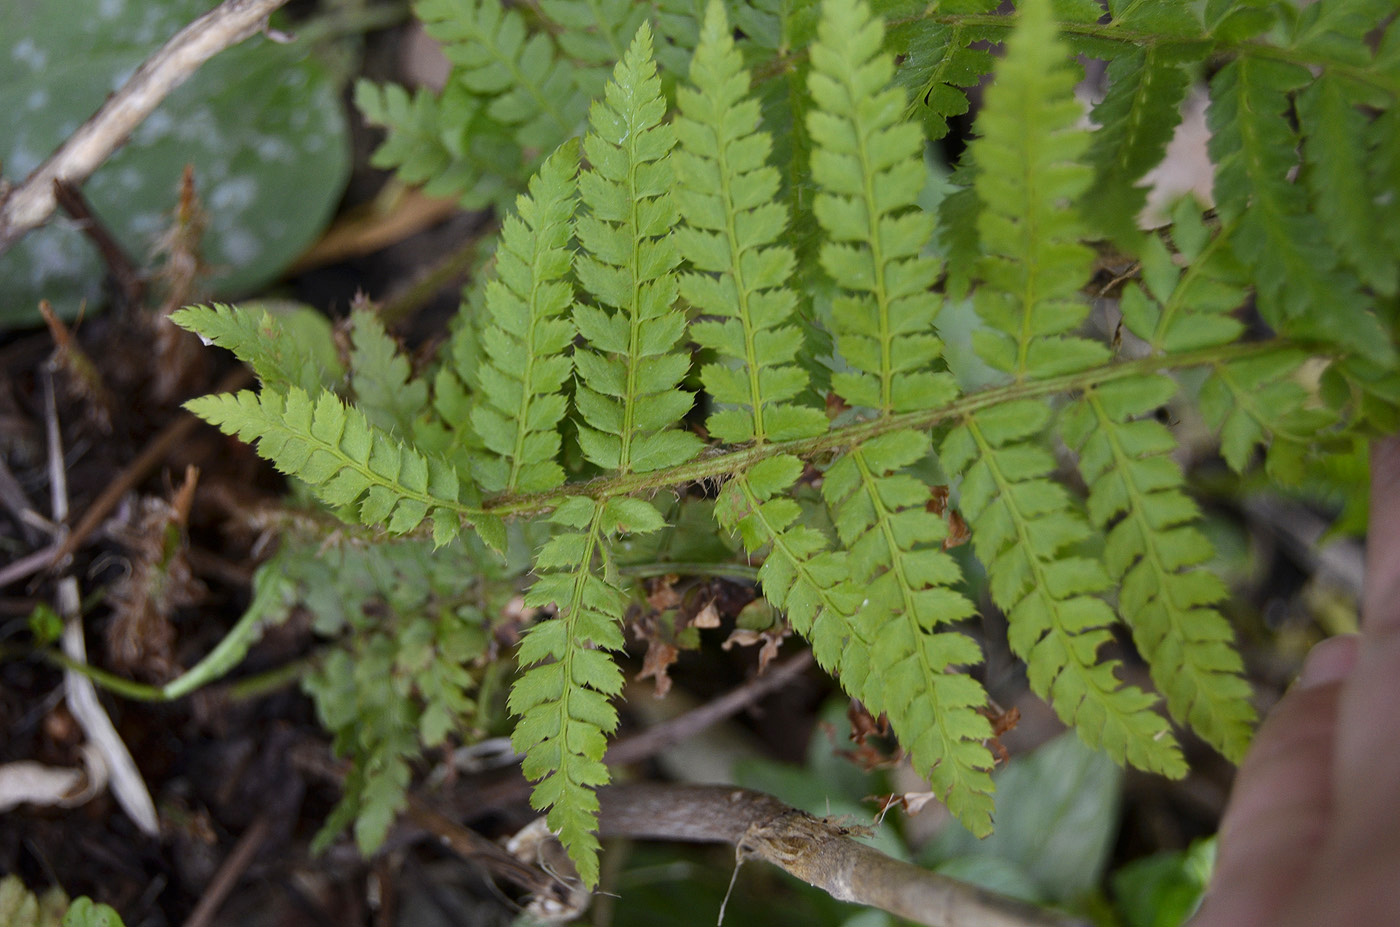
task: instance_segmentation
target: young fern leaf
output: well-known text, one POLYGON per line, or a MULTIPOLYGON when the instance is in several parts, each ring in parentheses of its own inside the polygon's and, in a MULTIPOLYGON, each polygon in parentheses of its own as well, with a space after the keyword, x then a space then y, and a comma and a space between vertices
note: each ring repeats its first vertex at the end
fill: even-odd
POLYGON ((1203 385, 1199 398, 1202 417, 1210 427, 1219 431, 1222 456, 1233 470, 1242 474, 1248 467, 1255 449, 1261 442, 1268 445, 1266 468, 1270 476, 1288 485, 1299 485, 1304 475, 1303 457, 1322 429, 1335 424, 1335 414, 1325 409, 1309 407, 1310 395, 1298 381, 1298 374, 1308 356, 1297 349, 1284 348, 1263 355, 1214 365, 1210 376, 1203 385))
MULTIPOLYGON (((261 383, 279 388, 294 386, 312 393, 333 386, 342 374, 333 349, 319 353, 307 349, 306 340, 292 335, 282 321, 272 316, 264 309, 241 309, 221 304, 184 307, 172 313, 169 320, 206 341, 226 349, 250 367, 261 383)), ((330 346, 331 332, 323 317, 307 313, 313 324, 323 329, 325 345, 330 346)))
POLYGON ((688 354, 674 350, 685 331, 686 317, 675 308, 677 282, 674 270, 680 259, 669 231, 676 222, 671 154, 676 139, 673 127, 662 122, 666 109, 654 62, 650 26, 644 23, 607 85, 604 102, 595 103, 590 115, 593 131, 584 138, 584 149, 592 168, 580 175, 580 197, 590 213, 578 220, 576 232, 582 251, 574 261, 579 284, 600 305, 575 307, 574 320, 586 344, 574 354, 579 381, 574 401, 583 421, 578 428, 579 444, 587 460, 602 468, 622 473, 653 471, 679 464, 697 455, 702 444, 694 434, 673 428, 692 406, 692 395, 676 388, 690 367, 688 354))
POLYGON ((407 533, 431 516, 434 543, 440 546, 457 537, 463 518, 473 522, 493 546, 503 546, 504 532, 497 517, 481 512, 475 488, 461 481, 455 468, 445 461, 422 454, 369 423, 363 412, 326 390, 313 397, 296 385, 283 391, 267 385, 259 394, 248 391, 199 397, 186 403, 187 409, 227 433, 249 443, 256 441, 258 453, 282 472, 305 481, 320 500, 334 507, 345 507, 361 525, 385 525, 391 534, 407 533))
POLYGON ((813 211, 829 239, 821 246, 821 265, 841 289, 832 306, 832 329, 839 353, 851 369, 833 375, 832 386, 850 404, 872 408, 882 415, 936 406, 953 398, 957 389, 950 374, 929 369, 941 353, 942 343, 931 331, 940 303, 930 289, 939 275, 936 262, 921 255, 933 232, 933 217, 913 207, 927 176, 922 157, 924 139, 918 125, 901 120, 904 104, 903 91, 891 85, 893 58, 882 50, 883 27, 861 0, 825 0, 816 43, 812 46, 809 85, 816 107, 806 119, 815 146, 810 170, 818 188, 813 211))
POLYGON ((875 715, 884 713, 909 753, 916 772, 926 777, 949 809, 972 833, 983 836, 992 830, 992 755, 984 743, 993 734, 986 719, 977 711, 988 703, 982 686, 959 668, 982 661, 981 649, 968 635, 936 627, 973 616, 975 606, 951 587, 962 579, 958 565, 940 547, 947 534, 946 521, 926 509, 931 493, 926 483, 898 471, 930 455, 931 441, 926 434, 901 429, 875 438, 839 458, 824 475, 822 492, 831 508, 854 584, 863 593, 860 605, 846 616, 851 632, 838 664, 842 685, 875 715))
POLYGON ((413 379, 410 363, 387 332, 377 314, 370 309, 358 308, 351 312, 350 384, 356 406, 363 412, 372 425, 395 434, 402 440, 412 439, 416 433, 415 422, 428 406, 427 382, 413 379))
POLYGON ((1029 440, 1044 430, 1051 410, 1042 402, 1026 399, 985 410, 954 428, 941 445, 942 462, 950 474, 962 473, 960 510, 971 526, 974 549, 988 571, 991 598, 1008 616, 1010 649, 1027 663, 1030 684, 1089 745, 1104 748, 1115 760, 1177 777, 1185 775, 1186 765, 1164 719, 1152 710, 1154 698, 1136 687, 1121 685, 1113 673, 1119 661, 1102 659, 1099 651, 1110 639, 1115 616, 1102 597, 1111 584, 1101 562, 1073 554, 1074 547, 1089 538, 1093 529, 1075 509, 1065 488, 1050 478, 1056 467, 1051 453, 1029 440))
POLYGON ((1233 630, 1213 606, 1229 597, 1219 577, 1198 567, 1214 555, 1208 539, 1190 523, 1200 518, 1196 504, 1184 494, 1184 476, 1171 456, 1177 444, 1163 424, 1145 416, 1169 401, 1178 389, 1174 380, 1160 375, 1119 381, 1091 388, 1060 417, 1060 432, 1069 447, 1080 452, 1079 469, 1089 487, 1088 512, 1095 526, 1108 533, 1103 557, 1111 579, 1121 584, 1119 608, 1173 716, 1191 727, 1232 761, 1240 762, 1249 743, 1254 712, 1241 658, 1232 645, 1233 630))
POLYGON ((775 244, 786 232, 785 208, 777 201, 779 174, 765 162, 771 148, 769 134, 759 131, 759 105, 747 94, 749 82, 720 1, 711 0, 689 74, 695 89, 678 88, 680 114, 674 124, 681 148, 674 157, 678 179, 676 198, 683 221, 675 235, 676 248, 694 270, 680 276, 680 294, 703 315, 722 317, 720 321, 702 321, 691 325, 691 338, 729 361, 704 365, 700 378, 713 400, 730 406, 710 415, 705 425, 711 436, 730 444, 809 437, 826 431, 827 419, 823 411, 794 405, 792 400, 808 387, 808 375, 794 360, 803 347, 802 332, 793 322, 798 297, 787 284, 795 265, 792 248, 775 244))
POLYGON ((506 217, 496 258, 496 276, 486 285, 485 302, 491 321, 482 336, 487 363, 478 368, 480 401, 472 408, 471 423, 488 452, 480 462, 482 487, 489 491, 532 492, 553 488, 563 482, 564 472, 556 460, 560 446, 558 426, 567 408, 563 388, 574 369, 569 351, 576 333, 570 312, 574 299, 568 276, 571 260, 568 246, 572 233, 578 163, 578 143, 569 141, 546 160, 529 185, 529 194, 517 198, 516 215, 506 217))
POLYGON ((617 713, 608 700, 621 692, 624 678, 606 651, 620 651, 625 644, 620 626, 629 600, 608 560, 606 537, 617 532, 643 533, 656 530, 665 524, 650 503, 623 497, 601 502, 581 497, 569 497, 556 510, 551 520, 566 529, 546 542, 535 563, 538 578, 525 598, 526 606, 555 609, 555 617, 535 625, 525 634, 516 659, 524 670, 512 686, 507 707, 520 718, 511 739, 515 749, 525 754, 522 771, 536 783, 530 800, 534 809, 548 810, 547 823, 564 845, 587 887, 598 881, 597 799, 592 790, 610 779, 602 761, 607 735, 617 727, 617 713))
POLYGON ((423 192, 430 196, 457 197, 467 206, 479 206, 491 200, 487 191, 494 181, 471 156, 471 140, 463 144, 462 138, 474 135, 469 128, 482 109, 479 101, 463 99, 462 94, 438 94, 422 87, 411 95, 403 88, 393 85, 378 86, 367 81, 359 81, 355 88, 355 103, 369 125, 385 127, 389 132, 370 160, 372 166, 383 169, 393 169, 401 181, 408 184, 422 184, 423 192), (459 132, 447 133, 444 126, 456 126, 459 132))
POLYGON ((1018 22, 1006 44, 1006 52, 978 123, 983 134, 968 149, 978 169, 974 187, 983 207, 977 223, 985 256, 977 267, 982 283, 976 292, 974 306, 987 327, 975 333, 973 343, 979 355, 993 368, 1012 374, 1017 380, 1036 379, 1085 369, 1108 360, 1108 350, 1101 343, 1065 334, 1081 325, 1089 309, 1077 292, 1088 276, 1092 252, 1079 242, 1085 233, 1071 205, 1092 183, 1092 170, 1078 162, 1090 143, 1089 134, 1077 126, 1083 112, 1072 91, 1077 80, 1067 48, 1057 37, 1047 0, 1028 0, 1020 6, 1018 22))

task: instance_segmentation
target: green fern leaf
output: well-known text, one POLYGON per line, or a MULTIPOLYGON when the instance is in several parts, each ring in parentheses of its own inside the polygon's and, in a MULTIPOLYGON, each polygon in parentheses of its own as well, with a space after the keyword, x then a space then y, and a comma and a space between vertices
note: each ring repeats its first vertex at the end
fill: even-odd
POLYGON ((689 356, 674 350, 685 330, 685 316, 673 307, 678 293, 674 269, 680 260, 669 232, 676 220, 670 152, 676 142, 673 127, 662 122, 666 109, 652 55, 650 26, 643 25, 607 87, 605 102, 595 104, 590 116, 594 130, 584 138, 584 150, 592 167, 580 177, 580 196, 590 213, 578 220, 577 233, 582 250, 574 262, 578 282, 600 305, 576 307, 573 318, 587 345, 574 353, 579 382, 574 401, 582 419, 577 436, 585 457, 599 467, 624 473, 652 471, 682 463, 697 454, 702 444, 695 435, 672 427, 688 412, 694 397, 676 388, 688 370, 689 356))
POLYGON ((322 501, 334 507, 355 506, 356 517, 364 525, 385 525, 392 534, 407 533, 432 516, 434 542, 441 545, 455 538, 465 517, 495 537, 496 518, 481 511, 473 488, 461 481, 455 468, 441 460, 424 456, 368 422, 363 413, 324 390, 314 398, 299 387, 289 387, 285 393, 267 385, 260 394, 248 391, 199 397, 185 404, 187 409, 224 431, 248 443, 257 442, 257 451, 282 472, 305 481, 322 501))
POLYGON ((1326 341, 1384 363, 1394 350, 1380 325, 1369 311, 1354 276, 1340 268, 1320 218, 1310 210, 1304 188, 1290 181, 1289 174, 1296 164, 1297 136, 1289 121, 1290 93, 1309 84, 1312 76, 1300 65, 1242 57, 1226 66, 1213 80, 1208 121, 1212 131, 1210 152, 1217 165, 1215 196, 1223 221, 1238 224, 1232 237, 1236 252, 1250 267, 1257 285, 1261 312, 1274 328, 1287 334, 1326 341))
POLYGON ((1222 456, 1234 471, 1244 473, 1257 446, 1264 442, 1268 447, 1267 468, 1270 475, 1288 485, 1299 485, 1303 476, 1303 458, 1322 430, 1336 423, 1335 413, 1309 404, 1311 396, 1298 380, 1298 374, 1307 357, 1300 350, 1285 348, 1255 357, 1214 365, 1210 376, 1202 386, 1199 400, 1202 417, 1211 428, 1219 430, 1222 456))
POLYGON ((927 484, 898 470, 927 457, 932 447, 928 436, 912 431, 894 431, 871 440, 838 459, 824 475, 822 491, 831 508, 855 586, 863 592, 861 605, 846 617, 853 630, 837 667, 843 686, 877 715, 883 713, 909 752, 916 772, 927 778, 953 814, 974 834, 985 835, 992 829, 992 755, 983 742, 992 736, 989 723, 977 710, 987 704, 986 692, 960 667, 981 662, 980 647, 965 634, 936 627, 968 618, 976 612, 971 602, 951 587, 962 579, 956 562, 940 548, 948 533, 945 521, 925 508, 931 497, 927 484))
POLYGON ((1153 698, 1136 687, 1121 685, 1114 674, 1118 661, 1101 659, 1099 651, 1110 639, 1115 617, 1102 596, 1111 583, 1101 563, 1074 554, 1075 547, 1090 537, 1093 530, 1074 507, 1064 487, 1049 478, 1056 468, 1050 452, 1026 439, 1042 432, 1051 412, 1043 402, 1028 400, 1004 404, 984 411, 953 428, 941 447, 942 463, 950 474, 962 473, 960 510, 971 526, 974 549, 988 571, 992 600, 1008 615, 1010 648, 1027 663, 1030 684, 1090 746, 1101 747, 1117 760, 1177 777, 1186 774, 1186 765, 1164 719, 1152 710, 1153 698))
POLYGON ((585 111, 587 95, 574 85, 571 66, 560 58, 552 38, 545 32, 530 34, 518 10, 504 8, 498 0, 422 0, 415 7, 429 34, 444 44, 444 53, 455 66, 450 78, 486 102, 486 114, 499 123, 513 127, 514 137, 521 147, 550 152, 575 132, 585 111))
POLYGON ((576 333, 570 314, 574 293, 567 277, 570 266, 569 242, 576 199, 577 145, 570 141, 547 159, 530 183, 529 194, 517 199, 517 215, 506 218, 496 259, 496 278, 486 285, 485 303, 492 319, 482 338, 489 363, 478 369, 482 401, 473 408, 471 422, 491 456, 481 464, 482 487, 492 491, 531 492, 552 488, 562 482, 565 474, 556 460, 560 446, 558 427, 567 407, 562 388, 574 369, 568 352, 576 333))
POLYGON ((175 324, 198 335, 207 342, 229 350, 241 361, 249 365, 262 383, 277 387, 295 386, 310 392, 333 386, 341 373, 332 340, 330 326, 319 313, 299 310, 296 318, 276 319, 264 309, 240 308, 222 304, 184 307, 170 314, 170 320, 175 324), (295 331, 288 331, 288 325, 295 325, 295 331))
POLYGON ((765 598, 778 609, 785 609, 795 631, 812 640, 814 653, 823 666, 834 671, 839 665, 848 627, 842 616, 853 614, 860 600, 859 593, 848 580, 845 552, 830 551, 830 540, 820 531, 802 523, 802 506, 788 495, 804 469, 801 460, 785 454, 765 459, 727 482, 715 504, 715 517, 724 528, 736 532, 751 555, 768 549, 759 573, 765 598), (834 622, 823 628, 820 619, 823 613, 834 622))
POLYGON ((722 318, 691 325, 692 339, 735 363, 711 363, 702 368, 701 379, 713 400, 731 406, 709 416, 706 427, 711 435, 729 444, 809 437, 827 430, 823 411, 794 405, 791 401, 808 387, 807 373, 793 361, 803 347, 802 331, 792 322, 798 299, 787 284, 794 266, 793 249, 775 244, 786 231, 784 208, 775 200, 780 182, 776 171, 765 163, 771 146, 768 134, 760 131, 758 102, 747 96, 748 82, 721 3, 711 0, 690 75, 696 90, 678 90, 679 116, 674 124, 682 148, 675 156, 678 179, 676 197, 683 220, 674 237, 681 256, 696 270, 680 277, 680 294, 703 314, 722 318))
POLYGON ((557 33, 557 40, 563 52, 582 66, 574 75, 574 82, 590 99, 602 94, 610 70, 624 56, 628 43, 649 15, 648 6, 627 0, 541 0, 540 6, 546 16, 561 28, 557 33))
POLYGON ((1077 80, 1066 46, 1058 39, 1046 0, 1032 0, 1021 5, 1017 26, 1006 42, 1006 52, 978 123, 983 135, 968 150, 978 168, 974 187, 984 206, 977 223, 985 256, 977 268, 982 282, 975 293, 975 309, 988 326, 974 336, 974 346, 986 363, 1019 379, 1034 379, 1083 369, 1104 362, 1109 354, 1102 344, 1066 334, 1082 324, 1088 309, 1077 293, 1088 276, 1091 253, 1080 241, 1084 234, 1071 203, 1092 183, 1092 170, 1077 161, 1089 146, 1089 134, 1078 126, 1082 111, 1072 91, 1077 80))
POLYGON ((1400 275, 1400 263, 1395 260, 1396 251, 1385 235, 1375 233, 1384 226, 1375 204, 1367 168, 1372 156, 1367 150, 1368 121, 1359 108, 1369 95, 1357 94, 1355 85, 1329 72, 1320 75, 1298 98, 1298 114, 1302 124, 1307 165, 1305 176, 1316 212, 1326 228, 1333 250, 1344 258, 1361 280, 1379 293, 1394 295, 1400 275))
POLYGON ((377 314, 370 309, 358 308, 351 312, 350 383, 356 405, 373 426, 397 435, 401 439, 411 439, 415 433, 415 422, 428 406, 427 383, 412 377, 411 365, 384 327, 377 314))
POLYGON ((1094 134, 1086 159, 1095 169, 1094 181, 1079 202, 1082 215, 1089 222, 1118 241, 1129 241, 1137 235, 1136 219, 1146 202, 1147 189, 1136 185, 1146 172, 1160 163, 1180 117, 1179 108, 1191 80, 1181 65, 1181 54, 1157 45, 1121 56, 1110 63, 1107 75, 1109 86, 1105 97, 1093 110, 1093 119, 1102 127, 1094 134))
POLYGON ((917 125, 899 120, 905 103, 900 89, 890 86, 894 68, 892 57, 882 51, 883 28, 860 0, 825 0, 816 44, 812 46, 809 84, 816 107, 806 120, 815 145, 810 171, 818 189, 813 210, 828 239, 821 249, 821 265, 841 289, 832 306, 832 329, 839 352, 851 369, 832 376, 833 388, 851 404, 872 408, 883 414, 928 408, 954 398, 957 390, 950 374, 930 370, 943 345, 931 331, 940 303, 930 290, 940 272, 937 263, 921 255, 933 232, 933 217, 913 207, 927 175, 922 158, 924 141, 917 125))
MULTIPOLYGON (((994 59, 987 49, 972 45, 999 38, 1003 29, 961 21, 948 23, 916 20, 903 26, 892 26, 886 44, 888 50, 903 57, 896 79, 907 93, 904 120, 922 120, 927 137, 936 140, 948 133, 948 119, 966 113, 970 107, 965 89, 977 86, 983 76, 992 70, 994 59)), ((974 0, 954 5, 942 4, 940 10, 966 14, 985 14, 997 9, 997 0, 974 0)))
POLYGON ((598 875, 596 826, 598 803, 592 789, 608 782, 608 772, 602 761, 607 735, 615 729, 618 715, 608 700, 622 692, 622 672, 604 651, 622 650, 624 641, 620 626, 628 599, 607 562, 606 536, 621 529, 639 532, 654 530, 663 523, 653 507, 640 500, 614 499, 602 504, 583 497, 568 497, 555 512, 551 520, 565 529, 548 540, 535 562, 539 576, 526 597, 526 606, 554 608, 556 616, 529 629, 516 657, 524 671, 514 682, 509 698, 509 710, 520 718, 511 739, 515 749, 525 754, 523 773, 536 782, 530 802, 538 811, 548 809, 547 822, 568 851, 586 885, 596 886, 598 875))
POLYGON ((1244 331, 1244 324, 1229 314, 1243 304, 1247 295, 1247 274, 1231 251, 1228 229, 1212 236, 1202 222, 1197 205, 1187 198, 1173 211, 1173 235, 1181 255, 1189 262, 1186 271, 1179 268, 1172 254, 1158 237, 1145 238, 1139 248, 1143 286, 1134 281, 1125 287, 1120 303, 1125 327, 1158 351, 1177 352, 1233 342, 1244 331))
MULTIPOLYGON (((1195 9, 1196 5, 1185 0, 1109 0, 1108 6, 1111 17, 1110 27, 1133 32, 1150 33, 1164 37, 1179 38, 1203 38, 1203 27, 1195 9)), ((1151 49, 1158 49, 1160 45, 1152 45, 1151 49)))
POLYGON ((1060 425, 1065 442, 1080 453, 1079 468, 1089 488, 1088 511, 1095 526, 1107 532, 1104 560, 1111 579, 1121 584, 1119 608, 1172 714, 1237 763, 1244 757, 1255 713, 1230 625, 1213 606, 1229 597, 1224 585, 1214 574, 1198 568, 1214 555, 1208 539, 1191 524, 1200 517, 1196 504, 1184 494, 1184 476, 1170 456, 1177 444, 1164 426, 1147 415, 1170 400, 1178 388, 1169 377, 1156 376, 1119 381, 1092 388, 1062 415, 1060 425))

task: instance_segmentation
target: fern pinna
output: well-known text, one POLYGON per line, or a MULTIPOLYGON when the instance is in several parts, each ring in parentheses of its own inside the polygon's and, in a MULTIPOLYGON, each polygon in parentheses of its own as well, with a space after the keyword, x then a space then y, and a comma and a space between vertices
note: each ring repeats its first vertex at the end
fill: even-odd
MULTIPOLYGON (((993 812, 987 693, 972 673, 983 649, 966 622, 979 607, 949 547, 960 539, 941 500, 950 492, 1030 683, 1081 736, 1121 761, 1173 776, 1186 770, 1170 721, 1188 726, 1233 760, 1243 755, 1255 717, 1208 544, 1160 409, 1178 409, 1218 431, 1225 462, 1298 483, 1313 463, 1348 459, 1367 429, 1400 423, 1394 340, 1400 29, 1379 0, 1321 0, 1308 6, 1109 2, 1106 19, 1097 5, 1027 0, 1010 16, 981 1, 906 11, 888 27, 862 0, 783 4, 712 0, 701 18, 684 2, 660 2, 652 29, 643 6, 560 0, 508 10, 496 0, 425 0, 419 7, 457 66, 441 96, 362 88, 369 114, 393 129, 380 158, 469 202, 509 202, 490 280, 473 288, 437 367, 416 377, 371 313, 355 313, 348 378, 334 351, 298 352, 265 313, 193 307, 174 318, 253 365, 262 390, 195 400, 195 412, 244 439, 350 523, 424 537, 507 590, 521 583, 538 619, 522 638, 508 704, 534 797, 590 885, 598 879, 595 788, 608 780, 603 748, 616 724, 624 621, 636 594, 621 563, 640 538, 675 532, 657 497, 717 485, 712 501, 691 494, 758 564, 758 587, 849 694, 888 719, 916 768, 969 830, 988 833, 993 812), (1143 231, 1141 178, 1161 160, 1179 104, 1204 61, 1220 64, 1208 86, 1218 212, 1178 203, 1168 233, 1143 231), (994 71, 966 156, 931 199, 925 151, 987 69, 994 71), (1085 119, 1076 54, 1108 58, 1106 93, 1085 119), (1117 628, 1143 658, 1158 695, 1126 681, 1117 628), (1120 274, 1085 296, 1101 262, 1120 274), (487 170, 503 151, 527 170, 487 170), (999 59, 971 45, 1004 42, 999 59)), ((380 823, 404 784, 403 747, 392 762, 367 765, 356 785, 380 823)))

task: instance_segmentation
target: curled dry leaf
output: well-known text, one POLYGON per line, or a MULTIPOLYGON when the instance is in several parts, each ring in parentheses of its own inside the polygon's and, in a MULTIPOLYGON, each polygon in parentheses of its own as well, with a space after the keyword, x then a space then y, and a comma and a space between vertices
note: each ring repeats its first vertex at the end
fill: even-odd
POLYGON ((85 803, 106 787, 108 777, 107 768, 98 750, 92 744, 84 744, 82 748, 83 768, 54 767, 31 761, 21 761, 0 765, 0 812, 8 811, 22 804, 45 806, 73 807, 85 803))
POLYGON ((791 629, 786 626, 778 626, 762 630, 753 630, 745 628, 736 628, 721 646, 725 651, 729 650, 734 646, 747 646, 760 645, 758 672, 762 674, 777 656, 782 643, 791 633, 791 629))
POLYGON ((932 791, 918 792, 894 793, 882 796, 869 796, 864 800, 881 802, 881 806, 876 816, 877 822, 882 821, 887 812, 896 805, 901 806, 906 814, 915 815, 919 813, 927 803, 936 799, 936 794, 932 791))

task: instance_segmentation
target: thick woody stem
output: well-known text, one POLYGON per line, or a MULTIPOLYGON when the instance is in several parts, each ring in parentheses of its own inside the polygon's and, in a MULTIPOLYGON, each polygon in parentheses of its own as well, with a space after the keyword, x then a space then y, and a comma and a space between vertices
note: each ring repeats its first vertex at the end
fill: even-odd
POLYGON ((55 207, 54 181, 79 185, 123 144, 133 130, 173 91, 208 59, 262 30, 266 18, 287 0, 229 0, 188 25, 151 56, 108 101, 20 185, 0 196, 0 254, 31 229, 45 221, 55 207))

